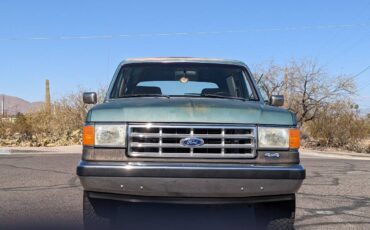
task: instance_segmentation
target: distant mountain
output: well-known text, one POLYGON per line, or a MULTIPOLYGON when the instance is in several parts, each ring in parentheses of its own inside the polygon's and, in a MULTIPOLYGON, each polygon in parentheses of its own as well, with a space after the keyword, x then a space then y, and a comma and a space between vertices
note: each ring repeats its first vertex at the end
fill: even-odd
POLYGON ((2 112, 2 107, 3 95, 4 97, 4 108, 5 114, 10 115, 14 115, 18 113, 18 112, 23 113, 33 112, 37 111, 41 109, 44 103, 42 102, 30 102, 18 97, 6 95, 4 94, 0 94, 0 116, 2 112))

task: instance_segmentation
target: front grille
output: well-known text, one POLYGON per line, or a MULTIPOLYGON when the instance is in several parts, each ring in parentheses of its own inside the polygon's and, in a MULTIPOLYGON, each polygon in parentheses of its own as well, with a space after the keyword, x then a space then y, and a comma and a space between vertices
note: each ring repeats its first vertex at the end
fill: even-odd
POLYGON ((256 127, 252 126, 219 126, 187 125, 171 125, 149 124, 130 124, 128 130, 128 155, 134 157, 163 157, 186 158, 253 158, 256 154, 256 127), (187 138, 194 138, 203 140, 201 146, 187 146, 182 143, 187 138))

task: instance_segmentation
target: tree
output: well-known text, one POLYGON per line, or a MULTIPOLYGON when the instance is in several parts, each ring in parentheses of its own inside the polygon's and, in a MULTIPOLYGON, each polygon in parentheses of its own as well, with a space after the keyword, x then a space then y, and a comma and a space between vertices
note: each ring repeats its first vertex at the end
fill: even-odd
POLYGON ((256 81, 262 92, 267 98, 263 98, 266 100, 273 95, 275 95, 282 94, 285 83, 283 77, 282 79, 283 69, 282 67, 277 65, 272 62, 271 62, 265 66, 258 66, 256 69, 256 73, 253 75, 257 77, 256 81))
POLYGON ((318 66, 316 62, 311 60, 304 60, 300 62, 292 61, 287 66, 279 66, 272 63, 266 67, 259 68, 256 76, 262 76, 261 79, 258 79, 260 87, 268 96, 275 94, 284 94, 286 98, 286 107, 296 114, 298 124, 302 126, 304 123, 315 119, 320 109, 333 102, 349 96, 353 94, 355 88, 353 78, 346 76, 337 76, 333 77, 326 73, 322 67, 318 66))

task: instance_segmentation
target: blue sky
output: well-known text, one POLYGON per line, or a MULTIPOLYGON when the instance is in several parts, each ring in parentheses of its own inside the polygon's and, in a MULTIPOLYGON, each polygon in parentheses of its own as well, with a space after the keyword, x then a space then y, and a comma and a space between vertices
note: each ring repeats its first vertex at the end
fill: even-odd
MULTIPOLYGON (((80 87, 92 89, 108 84, 119 61, 129 57, 177 56, 214 57, 237 59, 244 61, 252 67, 273 60, 279 64, 283 64, 294 58, 299 59, 312 58, 325 67, 329 73, 355 75, 370 65, 370 1, 311 0, 307 1, 200 1, 190 0, 178 2, 172 1, 79 1, 75 0, 53 1, 1 0, 0 8, 0 93, 18 96, 31 101, 44 100, 44 81, 47 77, 51 81, 52 97, 55 99, 80 87), (209 33, 203 34, 197 32, 218 32, 221 31, 235 31, 228 33, 209 33), (175 34, 187 31, 188 35, 175 34), (80 36, 99 36, 94 38, 80 36)), ((359 90, 355 100, 364 109, 370 109, 370 68, 356 78, 359 90)))

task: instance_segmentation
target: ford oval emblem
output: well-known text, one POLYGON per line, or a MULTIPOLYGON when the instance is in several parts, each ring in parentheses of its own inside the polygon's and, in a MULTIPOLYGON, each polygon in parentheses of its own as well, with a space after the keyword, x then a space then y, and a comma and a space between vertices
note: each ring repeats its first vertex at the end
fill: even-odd
POLYGON ((263 155, 267 158, 280 158, 280 154, 275 152, 267 152, 263 155))
POLYGON ((198 147, 204 145, 204 140, 200 138, 194 137, 188 137, 190 138, 185 138, 180 140, 180 144, 183 146, 188 147, 198 147))

